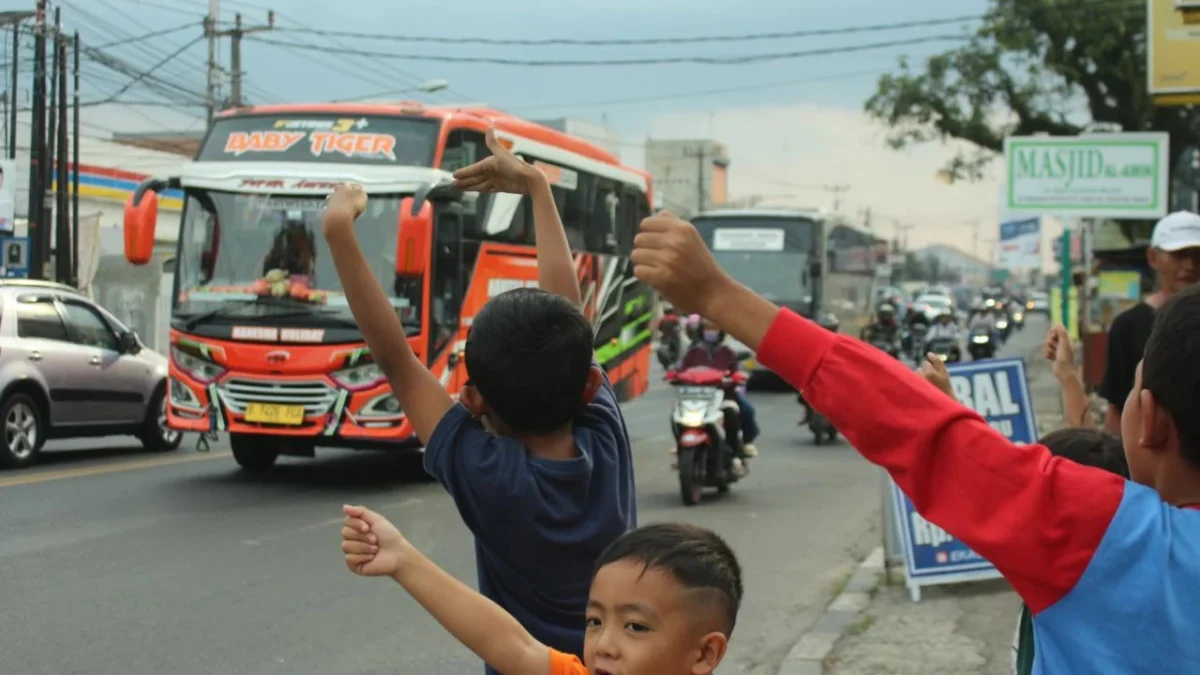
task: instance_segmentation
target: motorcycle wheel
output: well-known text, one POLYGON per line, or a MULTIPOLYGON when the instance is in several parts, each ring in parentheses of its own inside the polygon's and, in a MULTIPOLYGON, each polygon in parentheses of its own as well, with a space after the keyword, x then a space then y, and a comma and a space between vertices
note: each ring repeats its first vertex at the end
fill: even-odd
POLYGON ((707 474, 706 478, 709 485, 716 488, 719 493, 723 493, 728 492, 730 480, 729 471, 725 465, 726 453, 733 453, 729 447, 723 447, 720 452, 714 452, 715 448, 709 448, 710 452, 706 452, 707 462, 707 474))
POLYGON ((684 505, 691 506, 698 504, 701 500, 706 478, 704 457, 696 457, 696 448, 681 448, 678 453, 678 463, 681 494, 684 505))
POLYGON ((839 434, 837 430, 835 429, 828 432, 828 441, 833 442, 837 440, 839 434))
POLYGON ((819 446, 823 444, 825 435, 821 431, 817 430, 813 430, 814 444, 819 446))

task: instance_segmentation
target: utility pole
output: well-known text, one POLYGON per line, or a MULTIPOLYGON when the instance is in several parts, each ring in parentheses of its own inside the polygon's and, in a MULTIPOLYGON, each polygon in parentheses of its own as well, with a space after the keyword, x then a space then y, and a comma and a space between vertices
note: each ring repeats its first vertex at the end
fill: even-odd
POLYGON ((968 225, 973 228, 973 246, 972 253, 975 258, 979 260, 979 230, 981 223, 977 220, 969 221, 968 225))
POLYGON ((850 186, 846 185, 827 185, 823 187, 824 190, 833 194, 833 212, 840 212, 841 204, 841 195, 849 191, 850 186))
POLYGON ((702 142, 698 149, 694 150, 685 148, 684 157, 696 157, 698 170, 697 181, 697 206, 696 213, 704 212, 706 205, 705 174, 705 164, 707 157, 706 148, 702 142))
POLYGON ((19 70, 18 66, 20 55, 20 22, 14 22, 12 26, 12 42, 11 69, 9 99, 10 108, 9 115, 8 160, 16 159, 18 108, 18 99, 17 95, 19 70))
POLYGON ((78 30, 74 33, 73 56, 73 122, 72 127, 73 163, 71 195, 72 199, 71 248, 70 284, 75 287, 79 287, 79 226, 80 140, 80 112, 81 56, 80 35, 78 30))
POLYGON ((45 194, 45 185, 43 181, 45 154, 45 120, 46 116, 45 99, 45 52, 46 10, 47 0, 38 0, 36 5, 35 42, 35 61, 31 123, 29 199, 27 212, 28 234, 30 245, 30 276, 35 279, 43 279, 45 275, 44 265, 47 254, 43 241, 42 207, 45 194))
MULTIPOLYGON (((242 40, 246 35, 273 30, 275 22, 275 15, 273 11, 268 11, 268 21, 266 25, 248 26, 243 25, 241 13, 236 14, 234 28, 226 31, 216 31, 214 26, 213 36, 220 37, 231 37, 231 57, 230 74, 231 80, 230 107, 240 107, 244 105, 244 100, 242 94, 243 71, 241 65, 241 48, 242 40)), ((215 18, 210 14, 209 20, 215 24, 215 18)), ((210 61, 210 70, 212 65, 210 61)))
POLYGON ((219 74, 219 68, 216 60, 217 46, 217 28, 220 12, 220 0, 209 0, 209 12, 204 21, 204 30, 208 48, 206 88, 206 97, 207 121, 210 125, 216 111, 217 99, 217 81, 219 74))
POLYGON ((56 168, 56 191, 57 203, 55 235, 55 280, 62 284, 70 281, 71 245, 69 226, 68 193, 68 177, 71 172, 68 165, 67 100, 67 42, 60 32, 56 32, 55 47, 57 51, 56 60, 59 64, 58 83, 58 134, 56 168))

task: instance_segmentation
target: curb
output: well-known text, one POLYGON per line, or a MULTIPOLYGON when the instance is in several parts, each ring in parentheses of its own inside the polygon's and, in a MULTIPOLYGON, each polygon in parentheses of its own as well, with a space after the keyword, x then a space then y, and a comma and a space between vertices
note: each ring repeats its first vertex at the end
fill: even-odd
POLYGON ((824 671, 823 663, 847 629, 853 625, 861 611, 868 606, 872 593, 880 582, 880 575, 884 573, 884 553, 882 547, 877 547, 863 559, 845 587, 826 609, 822 616, 791 648, 782 662, 776 675, 822 675, 824 671))

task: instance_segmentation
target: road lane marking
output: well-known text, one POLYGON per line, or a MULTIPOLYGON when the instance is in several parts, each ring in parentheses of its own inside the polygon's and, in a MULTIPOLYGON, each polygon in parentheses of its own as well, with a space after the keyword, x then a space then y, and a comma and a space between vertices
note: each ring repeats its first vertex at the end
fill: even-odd
POLYGON ((0 478, 0 488, 40 483, 58 480, 84 477, 197 462, 229 457, 231 453, 225 452, 214 452, 174 457, 146 459, 112 463, 89 467, 48 471, 7 478, 0 478))

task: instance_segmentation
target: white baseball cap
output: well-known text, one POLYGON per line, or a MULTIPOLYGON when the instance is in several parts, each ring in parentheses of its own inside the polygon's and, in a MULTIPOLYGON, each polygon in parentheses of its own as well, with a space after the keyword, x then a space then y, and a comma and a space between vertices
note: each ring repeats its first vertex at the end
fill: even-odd
POLYGON ((1151 240, 1151 247, 1170 252, 1178 251, 1191 248, 1200 248, 1200 215, 1186 211, 1178 211, 1165 216, 1155 225, 1151 240))

